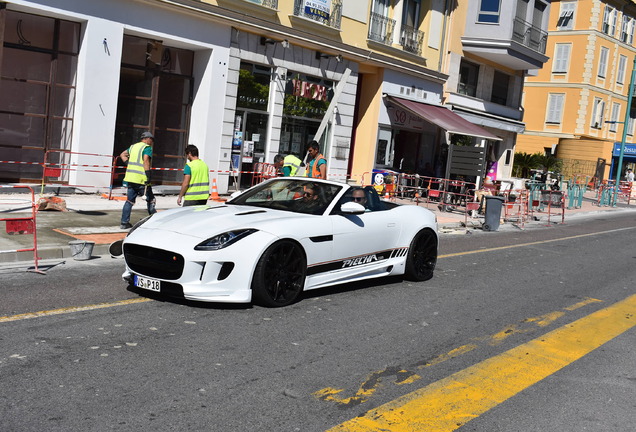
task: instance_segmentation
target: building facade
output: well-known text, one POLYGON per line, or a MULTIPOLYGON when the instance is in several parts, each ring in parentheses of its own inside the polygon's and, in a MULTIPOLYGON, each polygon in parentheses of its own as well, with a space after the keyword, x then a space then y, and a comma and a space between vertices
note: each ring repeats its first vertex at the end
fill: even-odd
MULTIPOLYGON (((503 120, 515 109, 520 64, 509 65, 501 58, 523 56, 523 67, 542 63, 535 47, 524 48, 513 40, 513 28, 503 41, 513 47, 495 51, 511 78, 510 89, 497 89, 495 105, 477 109, 443 86, 459 86, 458 69, 461 63, 452 51, 483 65, 484 74, 495 74, 494 60, 479 49, 493 42, 473 37, 455 48, 472 14, 495 8, 502 16, 497 25, 487 18, 489 26, 504 26, 510 11, 498 2, 482 0, 478 8, 448 0, 132 0, 70 2, 63 0, 13 0, 0 2, 0 155, 3 166, 0 182, 41 182, 43 162, 60 169, 45 172, 45 181, 86 188, 118 186, 122 177, 112 176, 110 167, 122 151, 137 141, 144 130, 154 133, 153 184, 179 185, 185 145, 194 143, 212 171, 221 193, 249 186, 259 162, 271 162, 277 153, 305 156, 308 141, 317 140, 328 162, 328 179, 364 181, 374 168, 423 173, 427 165, 437 165, 440 175, 446 172, 445 147, 453 135, 508 142, 503 120), (451 117, 441 124, 438 114, 451 117), (442 105, 446 99, 454 110, 442 105)), ((507 128, 519 127, 512 115, 507 128)))
POLYGON ((596 176, 600 179, 616 179, 616 164, 619 154, 615 149, 626 131, 625 165, 632 166, 636 161, 635 154, 633 118, 625 119, 630 82, 636 51, 634 43, 634 33, 636 22, 636 5, 633 1, 591 0, 574 1, 552 1, 553 13, 550 18, 547 54, 551 57, 545 68, 526 78, 524 101, 526 132, 518 138, 517 152, 553 154, 564 161, 564 172, 568 175, 596 176))
POLYGON ((550 13, 550 3, 543 0, 485 1, 474 2, 457 2, 452 32, 458 33, 456 37, 450 37, 448 68, 449 79, 445 88, 445 102, 456 113, 465 119, 488 130, 497 139, 475 138, 471 144, 484 147, 489 181, 511 177, 514 152, 518 134, 524 131, 522 100, 524 77, 528 70, 540 69, 548 59, 546 51, 547 26, 550 13))

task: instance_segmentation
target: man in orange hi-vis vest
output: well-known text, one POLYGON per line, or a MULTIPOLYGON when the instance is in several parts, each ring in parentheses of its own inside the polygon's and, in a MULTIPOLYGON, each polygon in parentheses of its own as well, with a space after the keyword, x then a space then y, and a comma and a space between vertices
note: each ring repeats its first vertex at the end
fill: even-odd
POLYGON ((322 179, 326 179, 326 172, 327 166, 325 157, 320 153, 319 148, 319 143, 316 141, 310 141, 308 148, 308 153, 311 159, 308 165, 307 174, 306 172, 307 177, 322 179))

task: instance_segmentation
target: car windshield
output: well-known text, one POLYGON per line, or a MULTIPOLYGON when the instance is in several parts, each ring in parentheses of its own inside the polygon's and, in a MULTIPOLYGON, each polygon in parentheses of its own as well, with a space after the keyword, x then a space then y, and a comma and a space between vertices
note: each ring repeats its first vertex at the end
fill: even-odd
POLYGON ((233 204, 275 209, 315 215, 323 214, 336 196, 342 190, 342 186, 302 179, 281 178, 261 184, 249 189, 240 195, 232 199, 228 204, 233 204))

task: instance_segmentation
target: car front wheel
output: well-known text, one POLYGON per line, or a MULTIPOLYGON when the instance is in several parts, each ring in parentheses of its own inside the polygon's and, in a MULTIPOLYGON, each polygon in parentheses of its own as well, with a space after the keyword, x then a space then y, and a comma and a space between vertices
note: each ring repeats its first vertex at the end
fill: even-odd
POLYGON ((253 296, 256 303, 269 307, 280 307, 288 305, 294 302, 303 290, 305 281, 307 266, 304 252, 298 244, 289 240, 281 240, 268 247, 259 260, 255 269, 252 285, 253 296))
POLYGON ((425 281, 431 279, 436 265, 437 257, 437 248, 438 246, 437 237, 433 231, 429 229, 423 229, 416 234, 411 243, 406 261, 405 278, 412 281, 425 281))

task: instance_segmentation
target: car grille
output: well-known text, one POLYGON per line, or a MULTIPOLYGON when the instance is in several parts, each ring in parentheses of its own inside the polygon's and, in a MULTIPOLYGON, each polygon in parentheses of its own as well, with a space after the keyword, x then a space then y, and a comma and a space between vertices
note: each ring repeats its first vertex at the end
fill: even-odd
POLYGON ((181 277, 184 266, 184 259, 182 255, 172 252, 160 249, 134 244, 124 244, 124 257, 129 268, 134 272, 150 277, 171 280, 175 280, 181 277))

